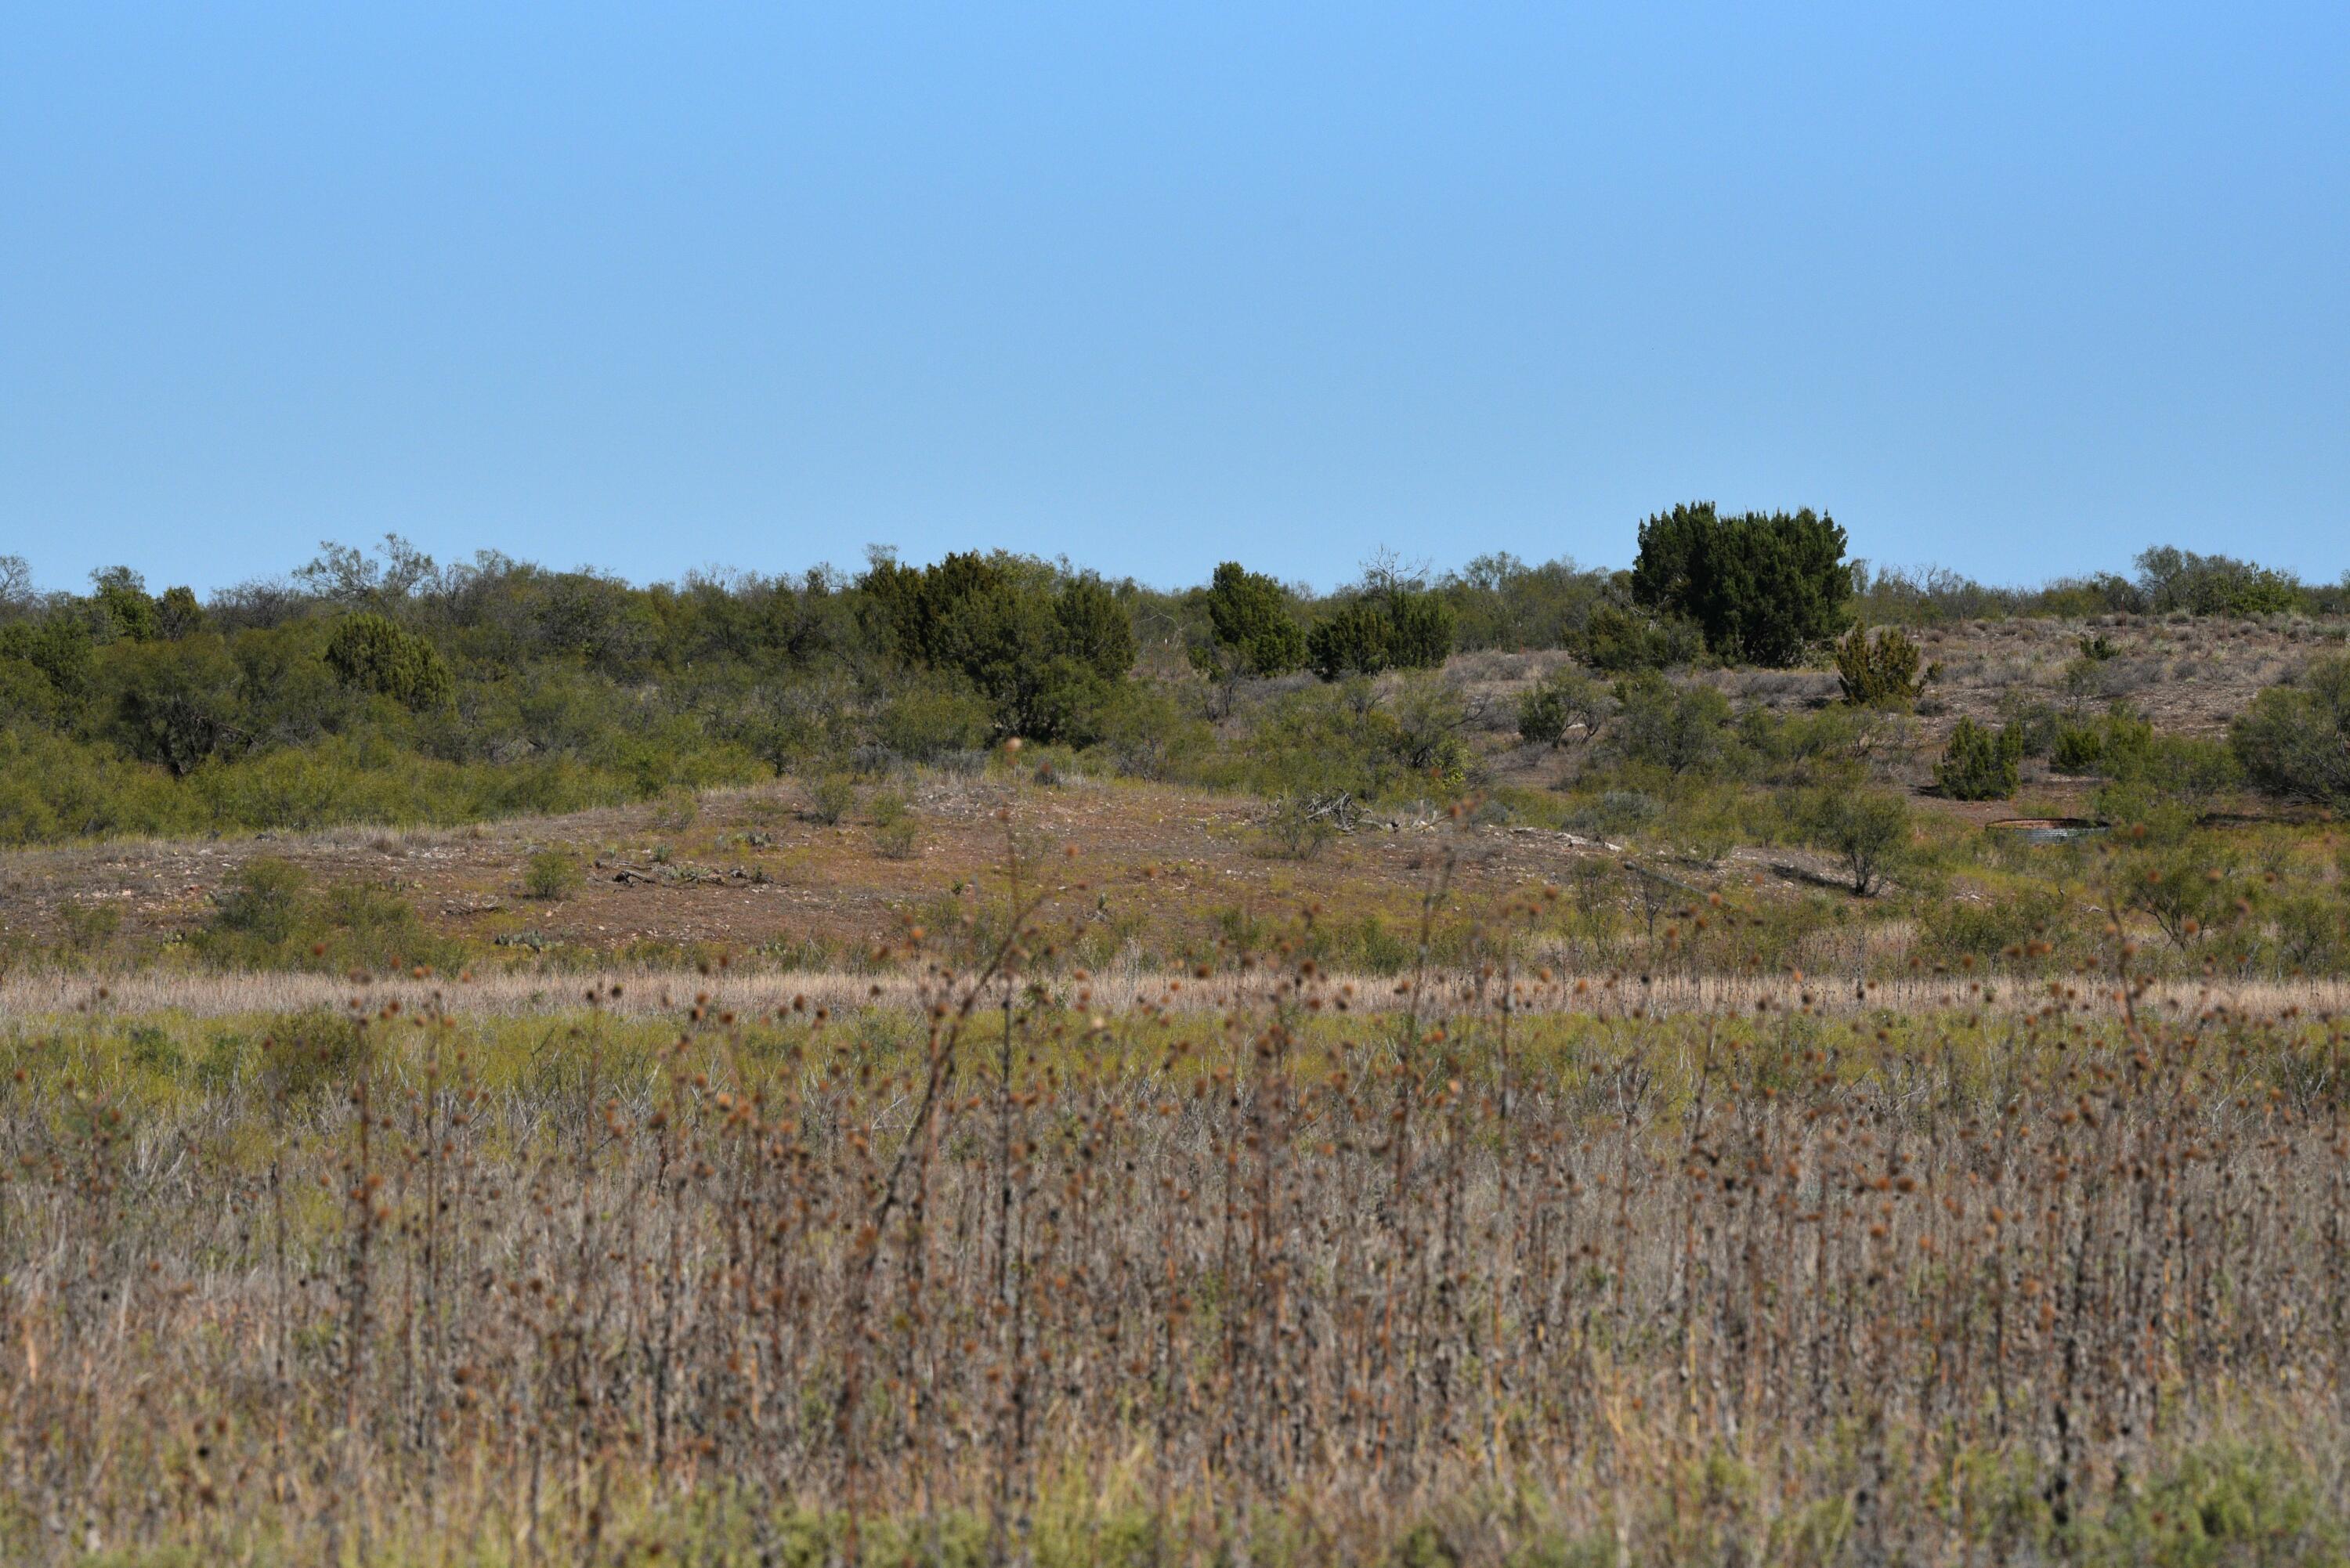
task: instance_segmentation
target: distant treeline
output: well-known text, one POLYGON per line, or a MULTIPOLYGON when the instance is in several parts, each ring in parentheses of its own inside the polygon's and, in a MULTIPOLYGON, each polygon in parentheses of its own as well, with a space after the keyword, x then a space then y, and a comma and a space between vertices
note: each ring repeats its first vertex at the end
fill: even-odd
POLYGON ((1628 572, 1488 554, 1441 575, 1382 555, 1341 589, 1320 595, 1225 562, 1200 587, 1169 591, 1000 551, 913 567, 877 550, 862 572, 701 575, 640 587, 595 570, 556 571, 490 552, 444 566, 394 535, 377 553, 335 545, 287 576, 199 597, 182 586, 156 591, 130 566, 96 571, 87 592, 36 592, 21 558, 0 556, 0 845, 109 834, 473 818, 517 811, 561 810, 886 755, 920 760, 972 754, 1007 734, 1076 748, 1112 746, 1147 771, 1227 712, 1241 684, 1308 673, 1327 683, 1438 666, 1455 650, 1561 649, 1617 675, 1696 662, 1790 664, 1816 657, 1850 623, 1918 624, 1994 616, 2336 613, 2350 595, 2245 562, 2158 547, 2138 556, 2136 572, 1999 590, 1940 571, 1904 574, 1846 559, 1844 530, 1813 513, 1726 515, 1698 504, 1648 519, 1628 572))

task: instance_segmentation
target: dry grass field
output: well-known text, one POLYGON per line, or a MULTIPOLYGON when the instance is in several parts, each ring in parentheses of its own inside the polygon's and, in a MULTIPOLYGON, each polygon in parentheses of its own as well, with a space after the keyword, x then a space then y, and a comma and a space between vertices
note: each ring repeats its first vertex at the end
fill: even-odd
POLYGON ((2340 1553, 2350 1321, 2350 1114, 2342 1024, 2293 1008, 2167 1007, 2120 975, 2117 997, 1831 1014, 1793 984, 1735 1012, 1545 1009, 1539 973, 1408 978, 1375 1010, 1310 964, 1253 966, 1206 1008, 1028 983, 1019 922, 972 968, 922 967, 921 995, 852 1011, 806 998, 754 1012, 716 988, 653 1013, 595 1005, 501 1020, 411 994, 221 1027, 90 1012, 8 1038, 1 1189, 0 1546, 12 1561, 218 1562, 1865 1563, 2336 1561, 2340 1553))

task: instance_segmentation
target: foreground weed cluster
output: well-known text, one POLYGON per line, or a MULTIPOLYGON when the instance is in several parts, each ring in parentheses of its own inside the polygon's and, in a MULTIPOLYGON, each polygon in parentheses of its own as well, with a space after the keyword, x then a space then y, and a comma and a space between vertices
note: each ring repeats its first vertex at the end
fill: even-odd
POLYGON ((1570 977, 1508 970, 1358 989, 1301 961, 1251 968, 1242 1004, 1203 1014, 1168 993, 1113 1014, 1023 978, 1038 902, 1015 893, 1001 940, 972 963, 931 967, 924 1012, 730 1012, 723 975, 657 1036, 608 1016, 608 990, 518 1046, 510 1027, 357 999, 343 1020, 292 1019, 226 1056, 181 1047, 171 1025, 89 1020, 0 1044, 13 1084, 0 1122, 0 1555, 11 1561, 427 1561, 1596 1563, 2339 1560, 2350 1345, 2350 1133, 2339 1023, 2208 1004, 2159 1021, 2056 987, 2038 1012, 1824 1016, 1796 983, 1735 1017, 1544 1012, 1570 977))

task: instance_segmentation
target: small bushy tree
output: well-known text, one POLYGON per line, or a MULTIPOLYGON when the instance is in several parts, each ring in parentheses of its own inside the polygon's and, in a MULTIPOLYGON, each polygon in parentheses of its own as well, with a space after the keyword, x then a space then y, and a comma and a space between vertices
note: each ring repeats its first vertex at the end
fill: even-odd
POLYGON ((2298 578, 2288 573, 2222 555, 2205 556, 2167 545, 2148 547, 2137 557, 2137 585, 2147 609, 2158 614, 2178 610, 2196 615, 2242 617, 2287 612, 2304 607, 2308 596, 2298 578))
POLYGON ((1836 644, 1835 665, 1844 701, 1855 706, 1907 710, 1920 692, 1919 668, 1921 655, 1916 644, 1898 628, 1887 628, 1872 636, 1866 628, 1856 626, 1836 644))
POLYGON ((2008 798, 2013 794, 2019 783, 2023 738, 2013 726, 2004 726, 1996 732, 1967 717, 1960 718, 1934 772, 1937 784, 1949 798, 1974 801, 2008 798))
POLYGON ((1097 739, 1106 707, 1135 661, 1137 645, 1128 608, 1106 585, 1090 576, 1061 576, 1042 564, 1001 555, 956 554, 930 567, 910 568, 880 556, 857 584, 900 659, 931 670, 959 674, 989 701, 998 733, 1083 745, 1097 739))
POLYGON ((1672 668, 1694 662, 1704 651, 1704 639, 1693 622, 1676 617, 1660 617, 1612 603, 1598 606, 1589 614, 1581 636, 1573 646, 1591 667, 1607 673, 1623 675, 1672 668))
POLYGON ((1427 669, 1441 665, 1452 648, 1451 609, 1435 594, 1398 584, 1351 601, 1316 624, 1306 636, 1307 657, 1317 675, 1329 681, 1352 674, 1374 675, 1391 669, 1427 669))
POLYGON ((1271 576, 1248 571, 1233 561, 1218 565, 1204 597, 1208 620, 1205 636, 1195 639, 1186 649, 1191 664, 1224 691, 1228 705, 1233 686, 1242 679, 1278 676, 1301 668, 1306 660, 1306 635, 1293 614, 1287 592, 1271 576))
POLYGON ((414 711, 436 707, 448 701, 452 687, 450 673, 437 649, 426 638, 408 631, 381 615, 367 611, 344 618, 330 636, 323 657, 341 684, 387 696, 414 711))
POLYGON ((243 671, 215 637, 199 637, 180 644, 154 643, 115 649, 109 672, 116 691, 111 733, 130 754, 184 777, 218 753, 240 743, 244 732, 239 723, 243 671))
POLYGON ((1807 797, 1799 818, 1806 841, 1838 857, 1848 886, 1856 896, 1872 896, 1908 846, 1910 833, 1908 805, 1901 797, 1881 792, 1824 788, 1807 797))
POLYGON ((1555 746, 1563 742, 1571 730, 1581 729, 1585 742, 1596 739, 1610 704, 1607 693, 1596 680, 1575 670, 1561 668, 1546 675, 1521 697, 1516 712, 1520 737, 1530 743, 1555 746))
POLYGON ((1716 768, 1723 755, 1731 711, 1726 696, 1710 686, 1693 685, 1677 688, 1659 674, 1648 673, 1617 682, 1614 691, 1617 711, 1613 726, 1614 745, 1627 761, 1662 768, 1675 775, 1705 774, 1716 768))

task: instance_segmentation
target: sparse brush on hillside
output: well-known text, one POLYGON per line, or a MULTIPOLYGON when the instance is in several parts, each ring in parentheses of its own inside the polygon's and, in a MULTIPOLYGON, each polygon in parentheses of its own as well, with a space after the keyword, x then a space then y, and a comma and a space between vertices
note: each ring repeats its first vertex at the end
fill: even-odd
MULTIPOLYGON (((1 557, 0 792, 0 847, 99 837, 310 829, 338 824, 442 824, 633 803, 678 790, 901 763, 957 767, 1010 734, 1103 753, 1106 769, 1222 785, 1257 776, 1258 716, 1276 714, 1302 663, 1336 685, 1436 669, 1453 648, 1565 649, 1602 675, 1815 659, 1848 620, 1856 585, 1864 623, 1939 628, 1970 616, 2164 616, 2162 637, 2202 616, 2215 644, 2238 634, 2210 617, 2258 618, 2288 642, 2318 632, 2275 611, 2342 612, 2350 600, 2247 563, 2158 549, 2140 557, 2138 576, 1996 591, 1942 575, 1871 571, 1844 558, 1841 529, 1810 512, 1727 516, 1690 505, 1648 519, 1634 570, 1617 574, 1487 555, 1443 576, 1375 558, 1357 581, 1324 599, 1230 561, 1204 587, 1170 594, 1006 553, 960 553, 919 567, 880 553, 863 574, 710 575, 639 588, 592 571, 555 572, 491 555, 447 567, 393 538, 379 556, 332 545, 286 582, 245 584, 201 602, 185 587, 153 595, 128 566, 95 573, 88 593, 33 593, 21 562, 1 557)), ((2275 794, 2341 801, 2293 706, 2319 686, 2317 675, 2246 717, 2237 752, 2252 784, 2275 794)), ((2050 622, 2082 655, 2067 706, 2130 697, 2168 728, 2150 697, 2178 672, 2175 651, 2050 622)), ((1837 643, 1849 700, 1898 708, 1914 689, 1902 632, 1837 643)), ((1530 734, 1545 739, 1575 729, 1554 691, 1529 707, 1530 734)), ((2054 739, 2036 722, 2026 736, 2040 755, 2054 739)))

